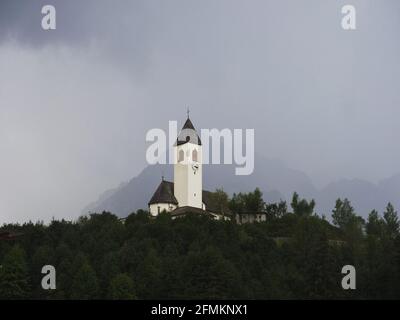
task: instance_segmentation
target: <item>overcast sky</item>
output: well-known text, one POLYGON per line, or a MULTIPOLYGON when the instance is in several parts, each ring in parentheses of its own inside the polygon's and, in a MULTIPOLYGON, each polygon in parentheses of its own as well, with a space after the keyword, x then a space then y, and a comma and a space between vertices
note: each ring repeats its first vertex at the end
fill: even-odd
POLYGON ((185 121, 186 107, 190 106, 192 120, 197 128, 255 128, 256 151, 267 157, 281 159, 291 167, 306 172, 318 187, 341 178, 363 178, 374 182, 400 172, 399 124, 400 108, 400 0, 325 1, 209 0, 110 1, 0 0, 0 222, 77 217, 85 205, 98 197, 100 193, 138 174, 145 165, 145 133, 152 128, 167 128, 168 120, 185 121), (357 11, 357 31, 344 31, 341 27, 341 7, 346 4, 353 4, 357 11), (52 3, 57 9, 57 31, 41 30, 41 7, 52 3))

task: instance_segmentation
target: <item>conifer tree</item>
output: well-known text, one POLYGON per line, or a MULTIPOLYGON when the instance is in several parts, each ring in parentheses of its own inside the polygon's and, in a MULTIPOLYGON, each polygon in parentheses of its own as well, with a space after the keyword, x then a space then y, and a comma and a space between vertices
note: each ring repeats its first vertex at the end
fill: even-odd
POLYGON ((28 275, 28 268, 27 264, 24 250, 18 245, 14 245, 6 255, 0 265, 0 299, 24 299, 29 298, 30 292, 29 280, 28 275))
POLYGON ((132 278, 128 275, 127 274, 121 273, 112 278, 109 289, 108 298, 114 300, 131 300, 136 299, 136 295, 132 278))
POLYGON ((397 212, 394 208, 392 204, 389 202, 384 213, 384 218, 386 225, 386 229, 389 237, 394 238, 398 235, 399 231, 399 222, 397 212))

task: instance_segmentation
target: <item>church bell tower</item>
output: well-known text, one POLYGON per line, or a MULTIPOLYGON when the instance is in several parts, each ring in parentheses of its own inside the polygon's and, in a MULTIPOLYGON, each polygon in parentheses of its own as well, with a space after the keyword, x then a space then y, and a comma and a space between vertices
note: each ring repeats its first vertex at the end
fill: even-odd
POLYGON ((201 141, 188 115, 188 117, 180 133, 174 146, 174 195, 178 202, 180 207, 189 206, 203 209, 202 192, 202 146, 201 141))

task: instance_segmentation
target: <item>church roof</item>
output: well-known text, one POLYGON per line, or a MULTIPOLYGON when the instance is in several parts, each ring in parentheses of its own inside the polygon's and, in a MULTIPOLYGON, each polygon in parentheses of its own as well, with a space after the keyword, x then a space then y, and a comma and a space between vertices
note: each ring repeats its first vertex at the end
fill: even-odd
MULTIPOLYGON (((163 180, 158 187, 154 193, 148 204, 165 203, 169 203, 173 204, 178 205, 178 202, 174 195, 174 184, 175 183, 163 180)), ((221 209, 219 205, 216 201, 213 196, 214 193, 206 190, 202 190, 202 201, 205 205, 207 211, 215 213, 221 213, 221 209)), ((224 208, 224 212, 226 215, 230 215, 233 213, 228 208, 224 208)), ((193 208, 201 211, 205 211, 197 208, 193 208)), ((178 214, 183 210, 178 210, 177 213, 178 214)), ((193 207, 187 207, 191 209, 193 207)))
POLYGON ((182 129, 190 129, 195 130, 195 129, 189 117, 188 117, 182 129))
POLYGON ((174 183, 172 182, 162 180, 160 184, 153 195, 148 204, 151 205, 151 204, 160 203, 169 203, 173 204, 178 205, 178 202, 174 195, 174 183))
POLYGON ((201 145, 201 140, 196 131, 189 117, 188 117, 182 129, 177 138, 176 146, 177 145, 182 145, 188 142, 199 145, 201 145))
POLYGON ((171 215, 174 216, 182 216, 191 213, 202 215, 211 216, 213 215, 207 210, 204 210, 199 208, 188 206, 185 206, 177 208, 171 212, 171 215))

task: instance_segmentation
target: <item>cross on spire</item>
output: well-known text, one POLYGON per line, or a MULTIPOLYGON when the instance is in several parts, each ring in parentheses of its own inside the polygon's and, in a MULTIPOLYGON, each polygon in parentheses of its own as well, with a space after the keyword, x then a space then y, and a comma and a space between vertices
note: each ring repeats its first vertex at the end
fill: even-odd
POLYGON ((187 118, 189 119, 190 110, 188 106, 187 109, 187 118))

